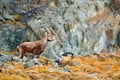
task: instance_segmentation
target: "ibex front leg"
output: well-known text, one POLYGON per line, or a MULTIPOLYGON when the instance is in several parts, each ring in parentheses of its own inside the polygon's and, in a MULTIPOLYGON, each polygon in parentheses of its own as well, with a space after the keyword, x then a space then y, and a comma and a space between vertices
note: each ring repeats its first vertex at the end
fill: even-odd
POLYGON ((44 50, 40 51, 38 50, 36 54, 36 57, 39 58, 39 56, 40 56, 43 51, 44 53, 44 50))

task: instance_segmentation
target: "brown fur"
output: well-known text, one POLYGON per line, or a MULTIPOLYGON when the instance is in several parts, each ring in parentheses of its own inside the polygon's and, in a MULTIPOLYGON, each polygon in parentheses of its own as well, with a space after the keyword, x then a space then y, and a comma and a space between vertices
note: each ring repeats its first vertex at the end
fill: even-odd
POLYGON ((21 43, 18 47, 17 45, 17 51, 19 52, 20 56, 20 58, 23 58, 26 53, 26 52, 31 53, 35 56, 36 54, 38 58, 39 56, 44 50, 48 42, 48 41, 52 41, 53 40, 53 36, 52 33, 48 32, 47 32, 45 36, 39 41, 29 42, 25 42, 21 43))

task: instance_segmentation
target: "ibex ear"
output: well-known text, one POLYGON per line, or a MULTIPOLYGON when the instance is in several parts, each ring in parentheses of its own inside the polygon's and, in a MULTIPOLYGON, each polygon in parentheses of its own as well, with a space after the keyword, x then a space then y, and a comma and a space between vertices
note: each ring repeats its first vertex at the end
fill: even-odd
POLYGON ((49 35, 50 33, 50 32, 48 28, 46 27, 44 27, 44 28, 49 35))

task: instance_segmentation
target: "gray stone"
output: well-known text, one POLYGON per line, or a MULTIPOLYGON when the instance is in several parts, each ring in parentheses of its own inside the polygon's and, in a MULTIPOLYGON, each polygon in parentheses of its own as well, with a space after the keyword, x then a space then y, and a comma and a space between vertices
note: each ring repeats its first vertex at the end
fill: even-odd
POLYGON ((113 42, 112 45, 119 46, 120 48, 120 29, 116 29, 118 30, 115 30, 115 34, 116 34, 114 37, 113 41, 111 42, 113 42))
POLYGON ((26 60, 28 59, 24 56, 22 60, 24 62, 28 61, 26 60))
POLYGON ((52 72, 56 70, 55 68, 49 68, 48 71, 52 72))
POLYGON ((7 61, 9 62, 12 61, 12 55, 4 55, 0 56, 0 61, 4 62, 7 61))
POLYGON ((5 63, 3 61, 0 61, 0 66, 1 66, 5 63))
POLYGON ((55 60, 53 62, 54 66, 56 66, 60 65, 62 58, 61 57, 57 59, 53 59, 55 60))
POLYGON ((30 67, 36 65, 41 65, 43 64, 36 59, 32 59, 34 60, 31 60, 25 63, 24 66, 26 67, 30 67))
POLYGON ((70 68, 68 67, 64 67, 63 71, 66 72, 70 72, 70 68))
POLYGON ((5 19, 1 16, 0 15, 0 20, 3 21, 5 21, 5 19))
POLYGON ((4 19, 15 21, 12 15, 10 15, 7 11, 3 11, 2 17, 4 17, 4 19))
POLYGON ((80 66, 80 63, 78 62, 73 62, 73 65, 76 66, 80 66))
POLYGON ((107 43, 106 45, 107 40, 107 36, 105 31, 103 29, 102 34, 98 42, 95 46, 94 49, 95 53, 100 53, 102 50, 107 48, 107 43))
POLYGON ((8 67, 7 65, 7 68, 12 69, 14 69, 14 66, 13 65, 9 65, 8 67))
POLYGON ((12 56, 13 61, 18 62, 22 62, 22 58, 21 60, 18 56, 14 56, 13 58, 12 56))
POLYGON ((0 29, 2 36, 0 40, 0 50, 5 51, 13 51, 16 47, 19 43, 20 45, 20 43, 22 39, 25 35, 25 30, 21 28, 16 28, 18 27, 10 24, 4 24, 0 27, 2 27, 1 31, 0 29))
POLYGON ((59 68, 59 64, 57 63, 53 63, 54 68, 59 68))
POLYGON ((30 61, 28 63, 27 61, 24 65, 25 67, 29 67, 34 66, 34 62, 30 61))

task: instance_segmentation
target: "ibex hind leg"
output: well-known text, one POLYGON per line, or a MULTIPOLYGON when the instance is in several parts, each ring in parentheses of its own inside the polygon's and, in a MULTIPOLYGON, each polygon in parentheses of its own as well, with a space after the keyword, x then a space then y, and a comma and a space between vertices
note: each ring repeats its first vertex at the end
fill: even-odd
POLYGON ((18 47, 17 46, 17 50, 19 54, 19 58, 22 58, 22 54, 23 54, 22 48, 18 47))
POLYGON ((39 53, 39 50, 36 55, 37 55, 36 58, 39 58, 42 52, 43 54, 43 51, 41 51, 39 53))
POLYGON ((20 55, 19 54, 19 46, 17 46, 16 51, 16 56, 20 55))

